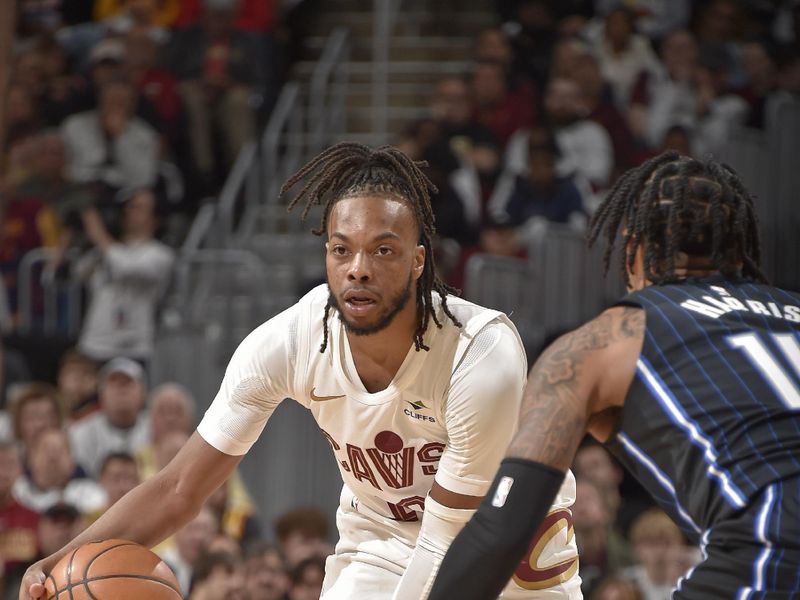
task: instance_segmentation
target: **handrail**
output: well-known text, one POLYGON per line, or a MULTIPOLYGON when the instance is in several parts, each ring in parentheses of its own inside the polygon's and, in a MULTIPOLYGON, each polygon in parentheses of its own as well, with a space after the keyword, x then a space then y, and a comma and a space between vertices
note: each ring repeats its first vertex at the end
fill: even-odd
MULTIPOLYGON (((336 124, 343 113, 337 114, 343 108, 344 102, 341 106, 331 106, 330 82, 335 72, 342 69, 347 58, 349 31, 344 27, 337 27, 328 37, 320 58, 313 71, 310 84, 310 103, 311 141, 310 154, 317 154, 324 147, 326 130, 330 130, 330 124, 336 124)), ((334 99, 339 101, 344 99, 343 89, 334 99)), ((341 85, 341 76, 335 83, 341 85)))
POLYGON ((400 0, 373 0, 373 30, 372 59, 372 113, 373 121, 372 132, 378 143, 386 143, 388 132, 388 79, 389 47, 395 19, 399 9, 400 0))
MULTIPOLYGON (((45 333, 55 333, 58 325, 58 291, 65 288, 67 292, 66 333, 73 335, 77 334, 80 323, 80 284, 73 280, 63 286, 57 285, 52 277, 53 273, 48 273, 49 277, 42 277, 41 282, 44 293, 43 304, 44 311, 42 324, 45 333)), ((18 287, 17 291, 19 318, 18 331, 27 334, 33 327, 34 282, 33 274, 36 264, 46 265, 55 251, 51 248, 41 247, 27 251, 18 265, 18 287)), ((70 251, 65 255, 64 260, 69 263, 75 260, 75 251, 70 251)))
POLYGON ((224 239, 228 240, 232 237, 234 226, 234 214, 236 203, 239 193, 246 181, 255 159, 257 146, 253 139, 244 144, 239 153, 220 193, 219 202, 219 215, 224 239))
MULTIPOLYGON (((289 161, 293 163, 299 162, 299 157, 302 153, 302 144, 300 132, 302 128, 302 107, 299 100, 300 92, 300 87, 298 83, 293 81, 284 85, 273 109, 261 140, 262 148, 262 165, 263 189, 266 197, 260 200, 270 203, 276 202, 284 169, 281 162, 281 150, 285 148, 285 162, 289 161), (285 131, 288 143, 288 149, 281 134, 285 131)), ((255 203, 248 206, 254 207, 255 203)))

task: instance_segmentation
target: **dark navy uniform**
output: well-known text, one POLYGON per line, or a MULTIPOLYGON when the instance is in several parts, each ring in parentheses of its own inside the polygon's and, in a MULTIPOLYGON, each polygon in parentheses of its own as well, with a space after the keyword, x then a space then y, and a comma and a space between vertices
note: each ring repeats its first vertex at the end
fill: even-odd
POLYGON ((638 478, 704 553, 704 561, 680 581, 673 598, 763 598, 767 599, 800 598, 800 295, 776 288, 748 282, 712 278, 671 285, 651 286, 626 297, 620 304, 639 306, 646 312, 646 333, 636 370, 610 450, 638 478))

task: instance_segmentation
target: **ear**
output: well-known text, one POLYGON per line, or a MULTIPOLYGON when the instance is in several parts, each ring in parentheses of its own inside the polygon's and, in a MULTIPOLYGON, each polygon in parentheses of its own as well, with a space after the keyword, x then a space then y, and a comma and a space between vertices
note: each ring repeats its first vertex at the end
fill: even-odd
POLYGON ((413 276, 415 280, 418 280, 422 275, 425 266, 426 250, 424 246, 420 244, 416 246, 414 253, 413 276))

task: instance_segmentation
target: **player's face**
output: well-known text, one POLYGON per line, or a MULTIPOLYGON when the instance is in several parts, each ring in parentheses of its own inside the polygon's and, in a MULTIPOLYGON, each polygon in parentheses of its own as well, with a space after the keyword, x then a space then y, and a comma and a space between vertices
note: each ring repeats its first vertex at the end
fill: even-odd
POLYGON ((416 281, 424 271, 425 248, 419 244, 419 229, 411 207, 399 200, 381 195, 365 194, 342 199, 337 202, 331 210, 328 222, 328 241, 326 245, 326 266, 331 303, 338 311, 348 331, 356 335, 373 334, 390 326, 400 314, 413 319, 416 312, 415 303, 408 301, 416 296, 416 281))

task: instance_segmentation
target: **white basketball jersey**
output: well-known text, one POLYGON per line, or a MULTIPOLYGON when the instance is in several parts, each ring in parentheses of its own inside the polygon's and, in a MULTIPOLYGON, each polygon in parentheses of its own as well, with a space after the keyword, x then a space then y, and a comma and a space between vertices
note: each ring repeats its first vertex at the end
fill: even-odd
MULTIPOLYGON (((413 345, 389 387, 377 393, 367 393, 356 371, 343 325, 336 315, 329 320, 330 333, 329 348, 324 354, 319 352, 322 335, 321 315, 327 295, 327 287, 312 292, 314 298, 300 313, 294 389, 294 398, 309 408, 331 444, 344 481, 362 503, 382 515, 400 521, 417 521, 449 440, 445 410, 454 373, 466 378, 471 367, 503 339, 499 328, 506 328, 506 340, 513 340, 516 376, 522 390, 526 369, 525 352, 513 325, 502 313, 483 308, 452 296, 448 298, 448 307, 463 326, 458 328, 440 309, 438 317, 443 327, 430 326, 423 339, 430 350, 415 351, 413 345), (482 347, 471 347, 475 339, 483 342, 482 347), (480 334, 490 326, 494 330, 480 334)), ((449 472, 440 477, 442 485, 453 492, 474 494, 474 487, 458 481, 459 473, 449 472)), ((496 402, 514 413, 518 412, 519 398, 497 398, 496 402)), ((488 487, 497 465, 486 473, 476 473, 488 487)))

